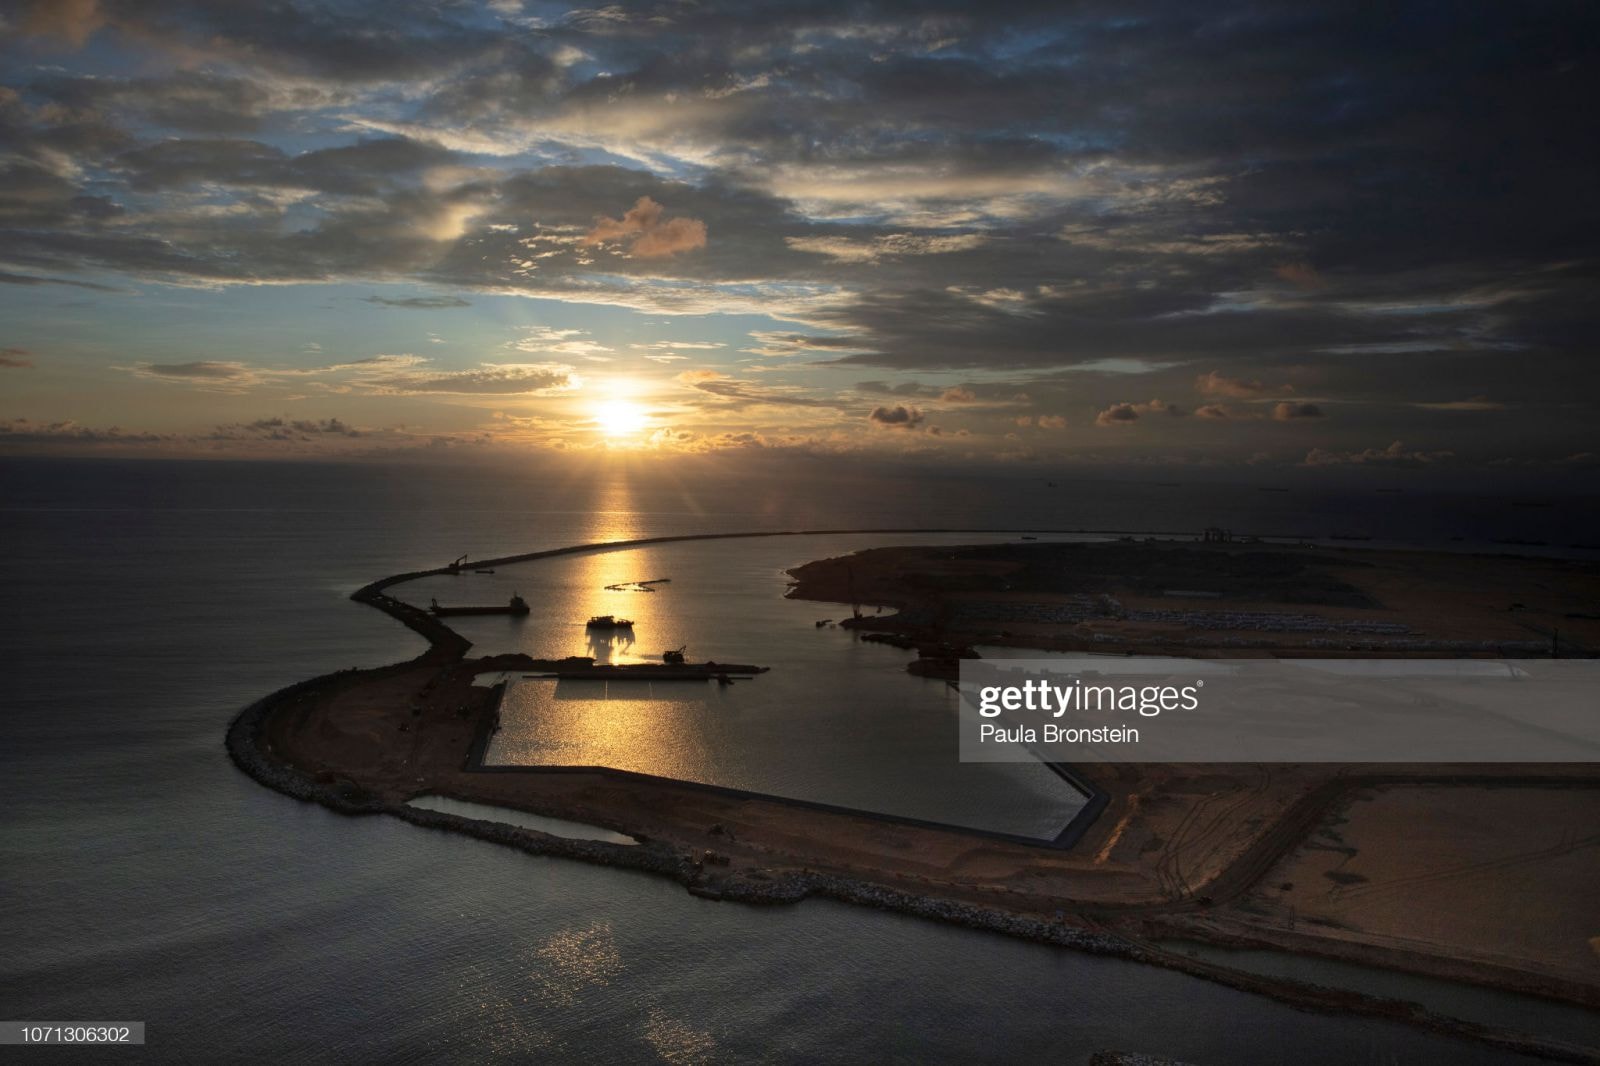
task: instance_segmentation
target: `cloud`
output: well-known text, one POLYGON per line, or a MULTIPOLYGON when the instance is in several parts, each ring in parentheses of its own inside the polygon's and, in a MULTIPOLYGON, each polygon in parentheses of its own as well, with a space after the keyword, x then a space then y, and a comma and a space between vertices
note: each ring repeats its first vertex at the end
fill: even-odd
POLYGON ((1307 419, 1320 419, 1326 416, 1317 404, 1306 402, 1297 403, 1285 402, 1279 402, 1272 408, 1272 418, 1277 421, 1287 421, 1307 419))
POLYGON ((1194 413, 1197 418, 1211 420, 1224 420, 1232 417, 1227 408, 1219 404, 1206 404, 1197 408, 1194 413))
POLYGON ((29 350, 19 347, 0 348, 0 368, 32 368, 34 364, 29 350))
POLYGON ((762 386, 746 380, 735 379, 725 373, 707 368, 684 370, 677 377, 677 381, 698 392, 717 398, 719 406, 729 408, 766 405, 779 406, 828 408, 838 406, 832 402, 805 395, 802 390, 791 387, 762 386))
POLYGON ((378 355, 335 364, 311 367, 259 367, 235 361, 204 361, 176 364, 141 363, 124 369, 137 377, 185 385, 202 390, 239 393, 266 387, 314 388, 334 392, 360 392, 378 395, 553 395, 581 387, 581 382, 571 366, 555 362, 485 362, 466 369, 440 369, 424 357, 405 353, 378 355))
POLYGON ((255 436, 271 440, 309 440, 322 436, 360 438, 367 434, 336 418, 313 420, 273 417, 260 419, 250 422, 217 427, 212 436, 224 439, 235 439, 241 436, 255 436))
POLYGON ((1274 388, 1254 379, 1230 378, 1214 369, 1196 378, 1195 385, 1196 391, 1204 395, 1246 398, 1259 396, 1265 393, 1293 392, 1292 387, 1284 386, 1274 388))
POLYGON ((1095 423, 1100 426, 1126 426, 1138 421, 1143 415, 1156 414, 1164 414, 1171 417, 1181 417, 1186 413, 1177 405, 1154 399, 1144 403, 1117 403, 1097 413, 1095 423))
POLYGON ((1119 403, 1098 412, 1095 421, 1097 425, 1107 426, 1131 424, 1139 419, 1140 414, 1133 404, 1119 403))
POLYGON ((139 364, 138 373, 148 376, 209 380, 228 380, 249 376, 249 370, 242 363, 232 362, 199 361, 179 364, 139 364))
POLYGON ((850 262, 871 262, 886 257, 936 255, 977 249, 989 239, 985 234, 927 235, 895 233, 862 240, 845 236, 786 237, 786 245, 797 251, 826 256, 837 261, 850 262))
POLYGON ((944 395, 940 389, 913 381, 892 384, 879 380, 866 380, 855 383, 854 387, 856 391, 874 395, 933 398, 944 395))
POLYGON ((373 295, 366 298, 367 302, 395 308, 432 310, 472 307, 471 302, 455 296, 387 298, 373 295))
POLYGON ((24 418, 0 420, 0 450, 20 453, 185 455, 195 454, 306 456, 333 455, 355 457, 394 453, 399 450, 428 449, 490 443, 489 435, 424 434, 398 427, 376 428, 357 427, 337 417, 307 419, 273 416, 242 422, 226 423, 193 432, 153 432, 125 430, 117 426, 103 427, 85 426, 73 421, 39 422, 24 418))
POLYGON ((0 445, 21 445, 71 443, 94 444, 142 444, 165 443, 178 439, 171 435, 124 431, 119 427, 97 428, 83 426, 74 421, 66 420, 46 423, 22 418, 0 419, 0 445))
POLYGON ((207 391, 222 392, 243 392, 263 380, 259 371, 241 362, 204 360, 191 362, 162 364, 152 363, 139 363, 125 369, 136 377, 175 384, 184 384, 207 391))
POLYGON ((879 406, 872 409, 868 416, 868 420, 877 425, 891 428, 912 429, 922 425, 926 414, 918 407, 902 405, 893 406, 879 406))
POLYGON ((27 34, 41 36, 53 36, 75 47, 80 47, 108 21, 97 0, 33 0, 23 18, 22 29, 27 34))
POLYGON ((1451 459, 1455 453, 1447 450, 1426 451, 1422 450, 1408 450, 1398 439, 1383 449, 1371 448, 1357 452, 1338 452, 1320 448, 1313 448, 1307 453, 1302 466, 1357 465, 1408 467, 1421 467, 1433 465, 1451 459))
POLYGON ((632 255, 646 259, 671 257, 680 252, 704 248, 707 242, 707 228, 703 221, 686 217, 663 219, 664 207, 647 196, 643 196, 619 219, 602 217, 582 240, 584 246, 616 241, 627 244, 632 255))
MULTIPOLYGON (((407 214, 425 215, 445 207, 453 197, 416 188, 418 182, 457 161, 457 155, 439 146, 398 137, 371 138, 291 155, 270 144, 245 138, 167 138, 123 152, 114 163, 134 190, 150 193, 218 185, 269 197, 291 197, 304 192, 334 196, 387 196, 407 214)), ((386 213, 370 211, 374 205, 342 205, 330 200, 326 206, 355 208, 375 217, 386 213)), ((259 207, 270 208, 271 199, 259 207)))
MULTIPOLYGON (((526 353, 588 358, 592 359, 614 351, 609 347, 587 339, 588 331, 576 329, 557 329, 546 326, 532 326, 523 328, 521 337, 507 343, 506 348, 526 353)), ((602 358, 597 361, 609 361, 602 358)))
POLYGON ((1303 289, 1320 289, 1326 284, 1319 272, 1311 264, 1304 262, 1290 262, 1276 265, 1273 270, 1277 277, 1303 289))
POLYGON ((757 343, 757 347, 742 349, 747 353, 771 357, 789 357, 820 352, 862 352, 870 350, 857 337, 816 335, 773 331, 752 331, 748 335, 757 343))
POLYGON ((360 384, 372 391, 393 394, 524 395, 545 395, 569 391, 579 385, 571 367, 554 364, 495 364, 485 363, 475 368, 456 371, 419 370, 388 372, 363 378, 360 384))
POLYGON ((1484 397, 1477 397, 1466 400, 1435 402, 1418 402, 1411 405, 1426 410, 1477 413, 1507 410, 1508 404, 1492 401, 1484 397))
POLYGON ((110 293, 122 291, 110 286, 70 279, 19 274, 0 271, 0 284, 6 284, 27 286, 46 285, 58 285, 79 288, 93 291, 110 293))

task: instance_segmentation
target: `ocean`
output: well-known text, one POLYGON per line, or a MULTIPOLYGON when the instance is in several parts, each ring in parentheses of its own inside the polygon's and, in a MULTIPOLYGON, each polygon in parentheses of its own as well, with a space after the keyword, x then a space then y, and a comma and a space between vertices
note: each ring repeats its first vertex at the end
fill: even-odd
MULTIPOLYGON (((145 1020, 147 1061, 208 1063, 277 1060, 438 1063, 514 1059, 628 1062, 963 1062, 995 1058, 1083 1062, 1098 1047, 1131 1049, 1200 1063, 1507 1062, 1507 1055, 1398 1024, 1307 1013, 1183 975, 825 901, 769 909, 705 901, 648 875, 525 854, 382 817, 351 819, 267 791, 234 769, 221 747, 225 726, 244 704, 296 680, 342 667, 379 665, 417 653, 420 639, 347 595, 375 576, 481 556, 633 536, 791 528, 913 526, 1187 529, 1217 523, 1248 531, 1467 544, 1510 538, 1564 544, 1593 516, 1593 502, 1500 508, 1485 500, 1361 494, 1325 499, 1239 487, 1129 484, 1048 492, 1043 478, 944 477, 926 482, 714 469, 692 478, 590 470, 585 477, 528 469, 294 463, 0 460, 0 586, 5 595, 0 692, 0 938, 0 1015, 14 1020, 145 1020)), ((91 1055, 57 1047, 36 1057, 68 1062, 91 1055)))

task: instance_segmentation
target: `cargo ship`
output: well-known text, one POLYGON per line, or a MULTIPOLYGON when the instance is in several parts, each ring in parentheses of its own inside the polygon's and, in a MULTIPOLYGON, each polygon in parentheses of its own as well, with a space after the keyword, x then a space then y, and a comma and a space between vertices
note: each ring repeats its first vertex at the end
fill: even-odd
POLYGON ((441 606, 435 598, 430 601, 430 613, 437 617, 476 615, 526 615, 530 613, 529 604, 519 595, 513 594, 505 605, 461 606, 441 606))
POLYGON ((768 671, 768 667, 749 664, 729 664, 716 662, 663 664, 652 663, 606 664, 570 659, 541 665, 549 668, 540 672, 522 674, 525 679, 636 681, 697 681, 714 680, 725 684, 734 679, 748 679, 768 671))

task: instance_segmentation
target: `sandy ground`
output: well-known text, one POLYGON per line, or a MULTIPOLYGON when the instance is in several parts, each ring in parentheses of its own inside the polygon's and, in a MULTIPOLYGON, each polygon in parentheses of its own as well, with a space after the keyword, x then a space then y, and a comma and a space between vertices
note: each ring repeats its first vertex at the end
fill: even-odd
POLYGON ((1475 959, 1494 966, 1537 971, 1573 981, 1600 985, 1600 955, 1594 948, 1600 929, 1600 789, 1584 788, 1488 787, 1395 787, 1358 791, 1333 810, 1314 833, 1286 856, 1247 894, 1217 916, 1261 930, 1307 933, 1357 944, 1475 959))

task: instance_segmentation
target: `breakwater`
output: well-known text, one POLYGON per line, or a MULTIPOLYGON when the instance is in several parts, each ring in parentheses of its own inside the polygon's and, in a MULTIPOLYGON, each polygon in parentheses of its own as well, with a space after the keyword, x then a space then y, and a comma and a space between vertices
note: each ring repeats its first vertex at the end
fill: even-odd
MULTIPOLYGON (((389 814, 423 828, 459 833, 540 856, 568 858, 668 877, 702 898, 752 904, 792 904, 811 897, 837 900, 1092 953, 1158 965, 1318 1011, 1357 1013, 1407 1022, 1440 1032, 1480 1040, 1509 1051, 1530 1052, 1562 1061, 1597 1062, 1600 1058, 1585 1049, 1568 1048, 1432 1014, 1414 1004, 1280 978, 1252 975, 1156 950, 1120 929, 1102 926, 1078 913, 1073 900, 1063 900, 1055 918, 1008 908, 1003 891, 994 905, 947 897, 940 885, 893 887, 859 877, 821 871, 729 869, 708 853, 646 838, 636 847, 565 838, 500 823, 408 807, 335 775, 311 775, 279 759, 268 746, 265 724, 276 714, 355 685, 423 665, 444 671, 461 662, 472 645, 449 627, 386 592, 394 583, 452 572, 448 567, 393 576, 363 587, 352 598, 381 609, 428 640, 428 649, 411 661, 368 671, 341 671, 286 687, 246 708, 229 728, 228 751, 239 768, 270 788, 348 815, 389 814)), ((620 550, 645 544, 738 537, 743 534, 711 534, 582 545, 493 561, 512 562, 590 551, 620 550)), ((756 534, 762 536, 802 536, 796 532, 756 534)), ((871 532, 924 533, 920 529, 871 532)), ((1018 908, 1031 905, 1019 897, 1018 908)))

